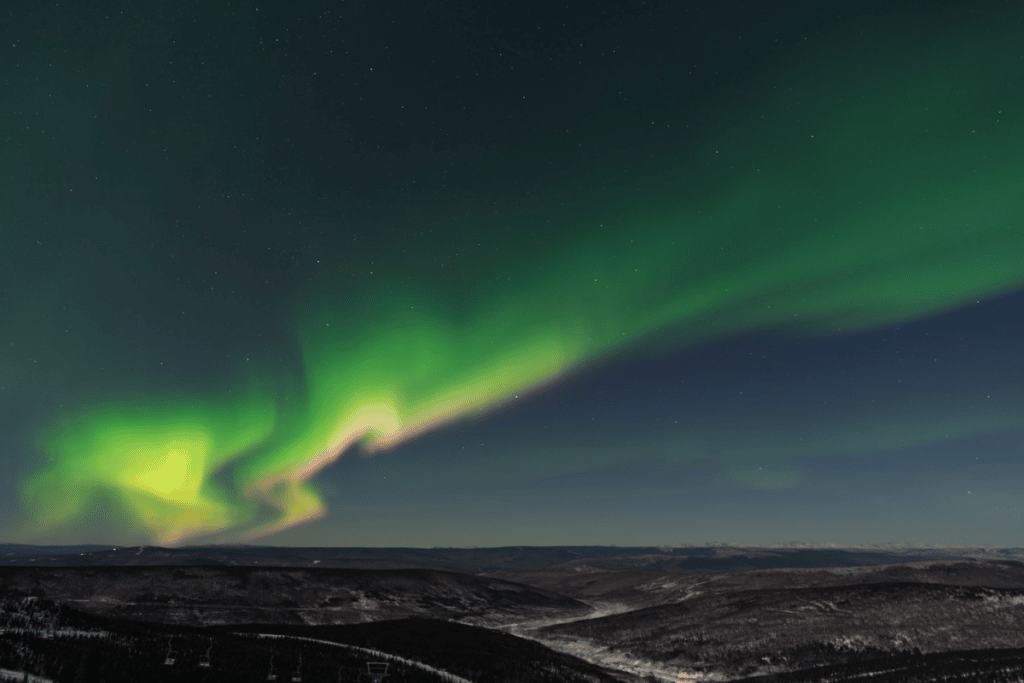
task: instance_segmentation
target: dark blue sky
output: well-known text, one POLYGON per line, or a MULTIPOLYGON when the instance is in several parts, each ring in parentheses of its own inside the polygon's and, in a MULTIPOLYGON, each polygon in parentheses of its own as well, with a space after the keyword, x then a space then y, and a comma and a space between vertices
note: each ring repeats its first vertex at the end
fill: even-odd
POLYGON ((20 5, 4 10, 0 26, 0 303, 0 532, 9 541, 144 543, 256 541, 283 545, 392 546, 820 542, 1020 545, 1024 311, 1024 168, 1016 152, 1024 140, 1020 7, 999 2, 717 2, 619 4, 331 2, 20 5))

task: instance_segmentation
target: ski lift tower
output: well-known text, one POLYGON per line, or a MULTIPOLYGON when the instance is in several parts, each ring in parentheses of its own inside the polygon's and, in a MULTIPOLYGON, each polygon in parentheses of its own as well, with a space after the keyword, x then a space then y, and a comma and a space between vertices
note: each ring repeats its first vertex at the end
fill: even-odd
POLYGON ((203 668, 210 668, 211 664, 210 653, 212 649, 212 639, 211 637, 208 648, 205 654, 200 658, 199 666, 203 668))
POLYGON ((368 674, 372 682, 373 683, 380 683, 387 675, 388 663, 372 662, 367 662, 368 674))
POLYGON ((299 662, 294 674, 292 675, 291 680, 294 683, 301 683, 302 679, 301 674, 301 667, 302 659, 300 653, 299 662))
POLYGON ((271 655, 269 672, 266 679, 268 681, 276 681, 278 676, 274 673, 273 664, 273 657, 271 655))
POLYGON ((165 659, 163 663, 166 666, 172 666, 176 663, 177 652, 172 649, 172 643, 173 637, 169 638, 168 648, 166 654, 165 659))

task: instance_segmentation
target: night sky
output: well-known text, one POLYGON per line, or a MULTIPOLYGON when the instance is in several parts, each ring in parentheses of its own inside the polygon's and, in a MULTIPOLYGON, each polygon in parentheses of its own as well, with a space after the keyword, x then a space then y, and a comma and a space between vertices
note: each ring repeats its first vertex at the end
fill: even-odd
POLYGON ((331 546, 453 546, 814 542, 1024 545, 1024 3, 998 1, 550 1, 6 2, 0 22, 0 541, 137 544, 254 543, 331 546))

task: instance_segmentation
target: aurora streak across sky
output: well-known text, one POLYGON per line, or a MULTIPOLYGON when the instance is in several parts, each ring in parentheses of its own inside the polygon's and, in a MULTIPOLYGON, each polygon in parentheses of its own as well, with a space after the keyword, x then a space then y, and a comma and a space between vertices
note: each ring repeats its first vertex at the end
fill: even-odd
MULTIPOLYGON (((229 333, 194 344, 227 349, 217 381, 123 382, 112 369, 109 385, 90 375, 40 394, 22 441, 35 456, 19 484, 22 538, 43 538, 97 510, 116 510, 127 538, 144 537, 165 545, 197 539, 256 540, 332 514, 317 480, 355 448, 365 455, 387 453, 437 428, 454 426, 528 400, 590 368, 633 355, 653 357, 745 334, 772 333, 793 338, 839 337, 929 318, 1024 287, 1024 52, 1019 47, 1019 4, 981 13, 963 24, 947 18, 899 39, 880 24, 814 41, 748 72, 737 84, 693 92, 703 100, 698 108, 684 92, 649 125, 637 116, 636 131, 625 143, 612 107, 597 110, 578 159, 563 151, 555 167, 538 167, 530 179, 507 181, 532 167, 555 134, 537 134, 491 185, 495 197, 417 195, 414 213, 434 233, 427 241, 381 239, 370 252, 347 253, 349 234, 321 219, 319 245, 266 312, 265 325, 292 343, 282 354, 240 351, 246 344, 229 333), (495 218, 488 204, 531 196, 521 212, 495 218)), ((1019 398, 1005 398, 1007 409, 981 418, 933 414, 947 432, 971 434, 1023 427, 1019 398)), ((94 356, 115 359, 119 347, 98 350, 91 337, 76 349, 56 322, 44 329, 22 322, 42 346, 71 348, 66 364, 85 364, 94 356)), ((46 383, 20 355, 0 373, 7 401, 46 383)), ((9 335, 32 311, 48 306, 28 285, 8 294, 14 319, 4 322, 9 335)), ((34 198, 18 199, 16 179, 6 192, 0 232, 19 230, 34 198)), ((263 248, 258 233, 233 236, 233 261, 263 248)), ((76 244, 73 227, 52 228, 39 244, 76 244)), ((897 431, 864 445, 883 450, 891 440, 929 442, 897 431)), ((85 305, 84 320, 109 306, 101 291, 85 305)), ((374 242, 372 206, 358 220, 374 242)), ((877 433, 883 416, 863 417, 861 428, 877 433)), ((74 283, 78 273, 52 272, 50 281, 74 283)), ((91 124, 67 124, 67 136, 82 135, 91 124)), ((35 92, 16 90, 26 112, 35 92)), ((749 468, 732 462, 733 479, 742 480, 749 468)), ((561 106, 550 92, 538 112, 561 106)), ((169 218, 152 208, 148 220, 158 225, 169 218)), ((38 143, 20 132, 22 151, 38 143)), ((378 90, 378 100, 406 101, 378 90)), ((307 69, 296 56, 287 68, 307 69)))

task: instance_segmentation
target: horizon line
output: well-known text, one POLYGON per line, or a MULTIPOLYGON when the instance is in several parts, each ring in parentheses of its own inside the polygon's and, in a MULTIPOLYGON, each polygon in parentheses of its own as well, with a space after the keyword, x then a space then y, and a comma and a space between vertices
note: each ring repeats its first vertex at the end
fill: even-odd
POLYGON ((25 547, 70 548, 92 547, 97 549, 108 548, 112 550, 145 549, 174 550, 226 548, 327 549, 392 550, 406 549, 415 550, 482 550, 516 548, 597 548, 642 549, 721 548, 762 549, 818 549, 841 550, 892 549, 970 549, 989 550, 1020 549, 1024 546, 985 544, 932 544, 912 542, 891 542, 844 545, 828 543, 791 541, 773 544, 748 544, 716 541, 676 544, 623 545, 615 544, 563 544, 541 545, 515 544, 488 546, 372 546, 295 545, 245 544, 236 543, 223 544, 169 545, 97 543, 93 542, 52 544, 48 543, 25 543, 0 541, 0 547, 25 547))

